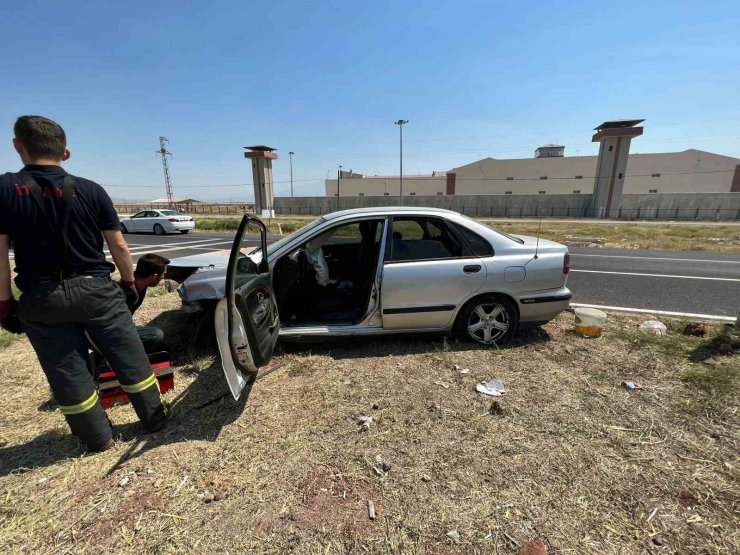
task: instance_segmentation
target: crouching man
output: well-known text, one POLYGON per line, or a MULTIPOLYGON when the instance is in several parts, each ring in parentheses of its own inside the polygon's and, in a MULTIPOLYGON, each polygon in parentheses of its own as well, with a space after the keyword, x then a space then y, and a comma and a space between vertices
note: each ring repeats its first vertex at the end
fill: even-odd
MULTIPOLYGON (((132 316, 142 304, 149 288, 157 286, 162 282, 170 260, 159 255, 149 253, 139 258, 134 273, 134 281, 138 296, 137 302, 129 305, 132 316)), ((147 354, 159 351, 166 350, 163 342, 164 338, 164 333, 162 329, 156 326, 137 326, 137 331, 147 354)))

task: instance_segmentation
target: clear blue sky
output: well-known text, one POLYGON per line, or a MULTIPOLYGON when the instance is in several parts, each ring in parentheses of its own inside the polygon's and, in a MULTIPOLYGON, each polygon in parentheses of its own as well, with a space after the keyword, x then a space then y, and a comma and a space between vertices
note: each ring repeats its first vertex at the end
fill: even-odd
MULTIPOLYGON (((644 136, 633 142, 633 152, 664 152, 695 148, 740 157, 740 2, 660 2, 656 1, 562 2, 344 2, 63 2, 6 0, 0 7, 4 42, 1 62, 0 121, 5 137, 0 153, 0 170, 15 170, 20 166, 11 144, 13 122, 19 114, 45 114, 65 126, 73 156, 66 169, 104 183, 113 197, 147 199, 164 196, 161 165, 154 152, 160 134, 169 137, 175 195, 207 199, 251 199, 251 170, 241 151, 244 145, 265 144, 279 148, 274 180, 289 180, 287 152, 293 150, 296 195, 323 192, 323 179, 341 165, 370 175, 398 172, 398 118, 411 120, 404 130, 405 174, 446 170, 484 157, 527 158, 538 145, 553 141, 566 145, 566 155, 597 153, 590 139, 592 127, 606 119, 646 117, 644 136)), ((288 183, 276 183, 278 194, 289 192, 288 183)))

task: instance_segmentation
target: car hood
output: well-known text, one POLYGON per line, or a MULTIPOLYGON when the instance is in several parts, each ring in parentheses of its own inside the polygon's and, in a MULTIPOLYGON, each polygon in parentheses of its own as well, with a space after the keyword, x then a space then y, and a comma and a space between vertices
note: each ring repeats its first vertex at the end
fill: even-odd
POLYGON ((230 255, 230 250, 221 250, 212 252, 176 258, 172 259, 169 264, 170 267, 185 268, 227 268, 230 255))

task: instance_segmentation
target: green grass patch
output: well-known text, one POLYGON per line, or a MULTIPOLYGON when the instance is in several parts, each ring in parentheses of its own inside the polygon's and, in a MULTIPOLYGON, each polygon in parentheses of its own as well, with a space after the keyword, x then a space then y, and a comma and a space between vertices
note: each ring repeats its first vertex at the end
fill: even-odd
MULTIPOLYGON (((196 218, 196 229, 200 231, 236 231, 240 224, 242 218, 196 218)), ((263 221, 269 234, 278 235, 284 235, 294 232, 308 224, 311 220, 277 219, 267 219, 263 221)))
POLYGON ((19 339, 24 335, 18 335, 10 333, 4 330, 0 329, 0 349, 3 349, 19 339))
POLYGON ((710 367, 702 365, 696 365, 686 372, 682 378, 685 383, 690 384, 700 389, 708 397, 703 400, 711 405, 715 402, 724 400, 729 396, 736 397, 740 392, 740 360, 736 357, 723 361, 717 367, 710 367))

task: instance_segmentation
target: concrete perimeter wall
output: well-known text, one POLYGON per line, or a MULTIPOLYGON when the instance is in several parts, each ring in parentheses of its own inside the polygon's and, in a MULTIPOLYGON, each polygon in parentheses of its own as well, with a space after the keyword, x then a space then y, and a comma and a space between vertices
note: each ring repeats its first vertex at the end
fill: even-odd
MULTIPOLYGON (((367 207, 398 206, 412 206, 445 208, 475 217, 586 217, 590 214, 591 195, 577 194, 558 195, 487 195, 404 197, 401 203, 399 197, 291 197, 279 197, 275 199, 275 210, 277 215, 321 215, 339 210, 367 207)), ((610 217, 626 219, 659 219, 740 220, 740 193, 670 193, 666 194, 627 194, 623 196, 622 209, 612 210, 610 217)))

